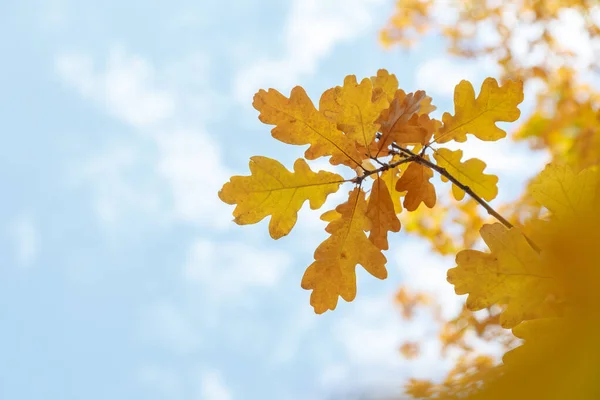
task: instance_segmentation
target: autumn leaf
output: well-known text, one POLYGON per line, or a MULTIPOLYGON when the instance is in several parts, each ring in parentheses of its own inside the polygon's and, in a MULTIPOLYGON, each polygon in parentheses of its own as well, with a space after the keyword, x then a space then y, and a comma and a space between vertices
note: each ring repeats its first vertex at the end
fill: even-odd
MULTIPOLYGON (((449 174, 458 179, 458 181, 467 186, 476 194, 487 201, 493 200, 497 195, 498 191, 497 187, 498 177, 494 175, 484 174, 483 172, 486 166, 484 162, 476 158, 467 160, 462 163, 461 160, 463 154, 462 150, 453 151, 445 148, 441 148, 434 153, 434 158, 436 159, 437 165, 445 169, 449 174)), ((465 192, 457 186, 453 185, 452 189, 455 200, 463 200, 465 192)), ((441 176, 444 182, 448 181, 447 177, 441 176)))
POLYGON ((534 180, 531 186, 531 191, 532 195, 539 203, 550 211, 558 218, 574 217, 576 214, 581 213, 599 205, 596 202, 596 193, 600 194, 600 175, 598 169, 590 168, 584 170, 577 174, 569 166, 561 165, 549 164, 534 180))
POLYGON ((306 270, 301 283, 302 288, 312 290, 310 302, 316 313, 320 314, 328 310, 332 310, 336 308, 339 296, 350 302, 356 297, 356 265, 360 264, 372 275, 380 279, 384 279, 388 276, 385 264, 387 260, 380 250, 367 237, 365 232, 371 229, 372 224, 366 213, 367 205, 364 192, 359 188, 355 188, 350 194, 348 201, 335 208, 341 216, 329 223, 325 230, 332 235, 317 247, 314 255, 315 260, 306 270))
MULTIPOLYGON (((380 125, 381 137, 377 144, 379 153, 393 142, 397 136, 405 130, 412 128, 407 126, 410 119, 419 109, 420 103, 425 97, 425 91, 418 91, 414 93, 405 94, 403 90, 397 90, 395 95, 388 108, 383 111, 377 121, 380 125)), ((412 129, 420 129, 418 125, 413 122, 412 129)), ((425 136, 427 132, 423 132, 422 135, 425 136)))
POLYGON ((387 231, 398 232, 400 229, 400 222, 395 212, 393 202, 387 187, 382 178, 377 178, 373 183, 366 213, 371 222, 371 227, 369 239, 374 244, 381 250, 388 250, 387 231))
POLYGON ((447 277, 449 282, 454 285, 456 294, 469 294, 466 304, 470 311, 476 311, 498 304, 507 306, 500 316, 500 324, 506 328, 512 328, 522 321, 536 316, 548 294, 552 292, 552 276, 548 275, 548 271, 543 270, 539 255, 535 252, 518 228, 508 229, 499 223, 484 225, 480 231, 481 236, 492 252, 488 253, 472 250, 464 250, 458 253, 456 257, 457 267, 450 269, 447 277))
POLYGON ((422 201, 429 208, 434 207, 436 202, 436 195, 434 186, 429 180, 433 177, 433 173, 431 169, 420 164, 412 162, 396 183, 396 190, 400 192, 407 191, 404 200, 404 207, 409 211, 415 211, 422 201))
POLYGON ((418 342, 408 341, 402 344, 399 349, 402 355, 407 359, 413 359, 417 357, 419 355, 420 351, 420 347, 418 342))
POLYGON ((432 112, 438 108, 432 104, 432 99, 430 96, 426 96, 420 101, 419 106, 420 104, 419 109, 417 113, 420 115, 428 114, 432 112))
MULTIPOLYGON (((402 205, 401 198, 403 194, 396 190, 396 184, 406 164, 402 164, 393 168, 389 168, 381 174, 381 178, 386 185, 394 206, 394 210, 396 214, 400 214, 402 210, 402 205)), ((389 163, 393 163, 399 161, 399 156, 394 156, 389 163)))
POLYGON ((338 86, 325 91, 321 97, 319 104, 319 110, 331 121, 337 124, 338 129, 342 130, 350 140, 367 148, 374 139, 379 126, 375 122, 382 111, 387 108, 389 104, 385 94, 381 88, 374 92, 371 80, 365 77, 358 85, 355 75, 347 75, 342 86, 338 86))
POLYGON ((336 123, 329 120, 324 114, 317 110, 303 88, 298 85, 292 89, 289 99, 274 89, 260 90, 254 95, 253 107, 260 112, 259 119, 266 124, 276 125, 271 132, 273 137, 287 144, 300 145, 311 145, 305 152, 305 157, 310 160, 325 156, 331 156, 330 162, 334 165, 343 164, 352 167, 359 165, 363 157, 358 151, 354 141, 345 135, 336 127, 336 123))
POLYGON ((380 69, 377 71, 377 75, 370 78, 373 85, 373 90, 380 89, 385 93, 389 103, 392 101, 396 92, 398 88, 398 80, 394 74, 390 74, 386 69, 380 69))
POLYGON ((288 234, 296 223, 298 212, 305 201, 309 200, 311 209, 317 209, 321 207, 329 194, 336 192, 344 180, 340 175, 325 171, 313 172, 303 158, 295 161, 293 174, 277 161, 263 156, 253 156, 249 164, 252 176, 234 176, 223 187, 219 193, 220 199, 228 204, 237 204, 233 212, 235 222, 240 225, 256 223, 270 215, 269 232, 273 239, 278 239, 288 234))
POLYGON ((495 141, 505 137, 507 132, 497 127, 495 123, 499 121, 510 122, 516 121, 520 115, 520 111, 517 106, 523 101, 523 82, 508 81, 500 87, 494 78, 485 78, 479 95, 476 99, 474 89, 470 82, 463 80, 456 86, 454 94, 455 114, 454 116, 447 112, 442 117, 443 125, 435 136, 435 142, 444 143, 454 140, 458 142, 466 142, 468 132, 485 141, 495 141))

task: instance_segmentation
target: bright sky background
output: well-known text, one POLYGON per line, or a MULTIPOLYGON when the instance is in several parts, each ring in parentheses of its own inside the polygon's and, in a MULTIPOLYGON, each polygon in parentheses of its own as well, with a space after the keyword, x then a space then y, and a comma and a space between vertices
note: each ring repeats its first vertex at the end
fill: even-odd
MULTIPOLYGON (((440 376, 448 365, 439 361, 431 324, 424 315, 414 325, 402 321, 391 300, 402 282, 440 294, 450 314, 459 304, 444 276, 454 261, 431 255, 427 244, 397 233, 387 255, 390 278, 381 282, 359 270, 359 293, 354 303, 340 303, 337 310, 317 317, 309 305, 309 292, 300 289, 300 280, 317 244, 326 237, 317 211, 303 210, 292 234, 276 242, 268 238, 267 223, 240 227, 231 222, 232 207, 220 203, 216 193, 231 174, 247 175, 249 156, 263 155, 279 159, 289 167, 304 150, 274 141, 250 104, 256 89, 274 87, 287 95, 294 84, 303 85, 314 100, 327 88, 341 84, 345 75, 370 76, 383 67, 397 75, 404 90, 426 89, 440 110, 451 110, 452 87, 462 79, 471 79, 477 87, 494 69, 483 61, 468 63, 446 58, 441 40, 431 37, 413 51, 383 50, 376 35, 393 10, 393 1, 376 0, 174 0, 170 1, 4 0, 0 14, 0 45, 5 56, 0 64, 0 116, 3 144, 0 149, 0 178, 5 193, 0 199, 0 398, 8 400, 80 400, 131 399, 142 400, 327 399, 380 387, 396 391, 406 377, 440 376), (403 361, 396 349, 405 340, 425 338, 428 344, 418 361, 403 361)), ((530 157, 526 145, 508 143, 468 147, 467 154, 487 160, 491 172, 500 175, 501 200, 514 197, 525 180, 543 165, 544 157, 530 157)), ((341 200, 351 187, 345 186, 331 201, 341 200)))

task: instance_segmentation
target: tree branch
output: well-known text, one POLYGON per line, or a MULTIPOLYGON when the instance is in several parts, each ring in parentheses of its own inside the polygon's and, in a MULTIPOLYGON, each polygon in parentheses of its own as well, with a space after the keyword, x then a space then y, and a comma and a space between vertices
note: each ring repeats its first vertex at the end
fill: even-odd
MULTIPOLYGON (((491 215, 495 218, 507 228, 513 228, 512 224, 496 211, 484 200, 476 194, 475 194, 471 188, 463 184, 445 169, 431 162, 420 155, 418 155, 409 150, 392 143, 392 147, 408 156, 407 160, 413 161, 425 166, 434 170, 461 189, 471 197, 487 211, 491 215)), ((523 235, 533 249, 539 253, 540 249, 536 244, 525 235, 523 235)))

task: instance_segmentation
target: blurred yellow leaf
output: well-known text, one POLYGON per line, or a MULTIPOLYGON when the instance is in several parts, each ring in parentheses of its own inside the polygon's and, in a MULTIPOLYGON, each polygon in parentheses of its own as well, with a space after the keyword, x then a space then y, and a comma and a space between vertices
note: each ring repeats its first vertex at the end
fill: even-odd
POLYGON ((463 250, 457 254, 456 259, 457 267, 448 270, 448 281, 454 285, 456 294, 469 294, 466 304, 469 309, 473 311, 480 310, 497 304, 507 306, 500 316, 500 322, 503 327, 510 328, 515 326, 522 321, 536 316, 547 295, 551 290, 554 279, 550 271, 545 271, 540 261, 540 257, 527 241, 518 228, 508 229, 499 223, 484 225, 480 231, 481 236, 492 252, 488 253, 472 250, 463 250))

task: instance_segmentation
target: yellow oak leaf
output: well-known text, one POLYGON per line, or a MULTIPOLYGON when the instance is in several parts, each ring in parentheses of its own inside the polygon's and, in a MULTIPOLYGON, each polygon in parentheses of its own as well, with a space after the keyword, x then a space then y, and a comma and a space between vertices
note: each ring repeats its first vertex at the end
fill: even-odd
POLYGON ((385 182, 380 176, 374 181, 368 202, 366 214, 371 221, 371 227, 369 239, 374 244, 380 249, 385 250, 389 249, 387 235, 387 231, 396 232, 400 231, 400 222, 396 215, 393 202, 385 182))
POLYGON ((544 270, 539 254, 532 248, 525 237, 518 228, 508 229, 499 223, 484 225, 480 231, 481 236, 490 249, 491 253, 469 250, 460 251, 456 257, 457 267, 450 269, 447 274, 447 280, 454 285, 456 294, 469 294, 466 303, 469 310, 476 311, 498 304, 507 306, 500 316, 500 324, 506 328, 512 328, 522 321, 536 317, 548 294, 552 292, 553 279, 549 272, 544 270))
POLYGON ((376 76, 371 77, 372 84, 374 90, 378 88, 382 90, 386 95, 389 102, 393 100, 395 94, 398 89, 398 80, 394 74, 390 74, 387 70, 383 69, 379 69, 376 76))
POLYGON ((380 125, 381 137, 377 144, 378 148, 378 153, 389 146, 396 138, 398 134, 407 129, 408 122, 415 113, 419 111, 420 103, 425 97, 425 91, 417 91, 414 93, 405 94, 403 90, 397 90, 393 99, 388 108, 383 111, 377 121, 380 125))
POLYGON ((312 291, 310 298, 310 302, 316 313, 320 314, 328 310, 335 310, 339 297, 351 302, 356 296, 356 265, 360 264, 372 275, 380 279, 384 279, 388 276, 385 264, 387 260, 380 250, 368 239, 365 232, 371 229, 371 222, 366 214, 367 206, 364 192, 359 188, 355 188, 350 194, 347 202, 335 207, 340 216, 329 223, 325 230, 332 235, 317 247, 314 255, 315 260, 306 270, 301 283, 302 288, 312 291))
MULTIPOLYGON (((402 164, 393 168, 389 168, 381 174, 381 178, 386 185, 394 206, 394 210, 396 214, 400 214, 403 208, 401 198, 403 193, 396 191, 396 184, 401 174, 404 170, 406 168, 406 164, 402 164)), ((401 159, 396 155, 391 159, 390 164, 398 161, 401 159)))
POLYGON ((321 220, 327 222, 331 222, 336 219, 337 219, 341 216, 335 209, 324 212, 320 217, 321 220))
POLYGON ((430 96, 426 96, 420 101, 420 105, 418 113, 420 115, 428 114, 432 112, 438 108, 432 104, 431 105, 432 99, 430 96))
POLYGON ((356 148, 355 142, 345 135, 337 128, 335 123, 329 120, 324 114, 317 110, 303 88, 298 85, 292 89, 289 99, 274 89, 265 90, 261 89, 254 95, 253 107, 260 112, 259 118, 264 124, 276 125, 271 132, 273 137, 287 144, 300 145, 311 145, 305 152, 305 157, 310 160, 325 156, 331 156, 330 162, 334 165, 343 164, 351 167, 358 166, 363 158, 356 148))
POLYGON ((523 100, 523 82, 507 81, 503 86, 499 86, 496 80, 492 78, 485 78, 479 95, 476 99, 474 89, 470 82, 463 80, 456 86, 454 94, 455 114, 454 116, 447 112, 442 117, 443 125, 435 136, 435 141, 439 143, 445 143, 452 140, 459 142, 464 142, 468 133, 472 134, 484 141, 495 141, 505 137, 507 133, 494 124, 499 121, 508 122, 515 122, 521 114, 518 106, 523 100))
MULTIPOLYGON (((483 173, 486 166, 484 162, 476 158, 460 162, 463 155, 462 150, 451 150, 442 148, 434 152, 434 158, 436 159, 437 165, 443 168, 453 176, 458 179, 458 181, 467 186, 476 194, 487 201, 491 201, 497 196, 498 192, 497 186, 498 180, 497 176, 483 173)), ((455 200, 463 200, 465 192, 457 186, 453 185, 452 189, 455 200)), ((442 180, 446 182, 449 180, 442 175, 442 180)))
POLYGON ((365 77, 358 85, 355 75, 349 75, 345 77, 343 86, 338 86, 325 91, 322 95, 319 104, 319 110, 331 121, 337 124, 338 129, 342 130, 352 141, 367 148, 374 139, 380 125, 375 123, 382 111, 388 107, 389 103, 383 90, 379 88, 375 93, 371 80, 365 77))
POLYGON ((266 217, 270 215, 269 232, 273 239, 278 239, 288 234, 296 223, 298 212, 305 201, 309 200, 311 209, 317 209, 321 207, 329 194, 336 192, 344 181, 343 177, 337 174, 325 171, 313 172, 304 159, 297 159, 294 165, 294 173, 290 172, 278 161, 263 156, 253 156, 249 164, 251 176, 233 176, 223 187, 219 192, 220 199, 228 204, 237 204, 233 212, 234 221, 240 225, 257 223, 266 217))
POLYGON ((412 162, 396 183, 396 190, 400 192, 407 191, 404 200, 404 207, 409 211, 415 211, 422 201, 429 208, 434 207, 436 202, 436 195, 434 186, 429 180, 433 177, 433 173, 431 169, 417 163, 412 162))
POLYGON ((576 174, 569 166, 561 165, 549 164, 534 180, 531 185, 531 192, 536 201, 553 213, 558 218, 564 218, 573 217, 580 213, 585 212, 598 205, 596 202, 596 193, 600 194, 600 175, 597 168, 588 168, 576 174))

